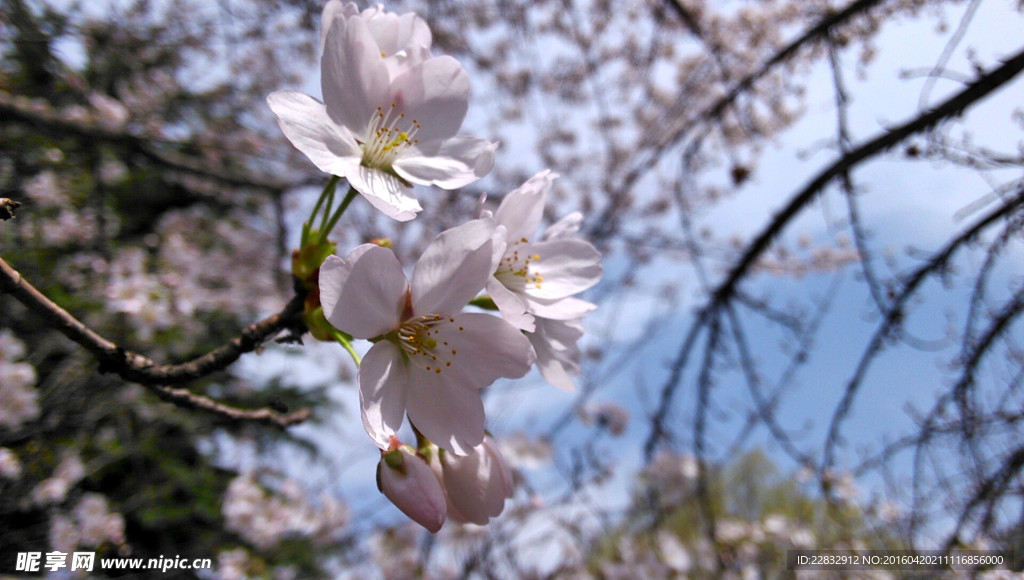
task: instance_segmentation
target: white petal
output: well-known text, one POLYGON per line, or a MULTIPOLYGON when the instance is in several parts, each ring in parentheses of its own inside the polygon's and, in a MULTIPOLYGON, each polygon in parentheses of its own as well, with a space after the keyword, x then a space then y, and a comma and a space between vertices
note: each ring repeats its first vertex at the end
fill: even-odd
POLYGON ((502 458, 491 451, 485 438, 484 442, 475 448, 467 456, 458 456, 447 453, 442 454, 441 460, 443 468, 445 490, 450 504, 462 520, 481 525, 487 524, 490 518, 498 516, 502 512, 508 491, 502 470, 508 471, 502 463, 502 458))
POLYGON ((487 175, 494 166, 494 154, 498 144, 484 140, 460 135, 447 140, 420 144, 395 162, 393 167, 396 172, 408 181, 422 185, 435 185, 444 189, 455 189, 472 183, 487 175))
POLYGON ((567 320, 578 319, 597 308, 595 304, 573 297, 546 300, 530 297, 527 303, 529 312, 536 317, 557 320, 567 320))
POLYGON ((459 312, 486 284, 491 273, 493 221, 488 219, 473 220, 439 234, 424 251, 417 263, 412 278, 412 304, 415 315, 440 314, 445 315, 459 312))
POLYGON ((362 152, 352 135, 347 129, 338 125, 330 119, 323 104, 309 96, 295 91, 275 91, 267 97, 268 104, 278 118, 278 123, 284 134, 295 147, 309 158, 318 169, 332 175, 347 176, 359 163, 362 152))
POLYGON ((395 103, 397 110, 405 113, 408 120, 418 122, 420 127, 414 137, 424 142, 453 137, 459 130, 467 113, 470 86, 468 74, 454 58, 446 55, 428 59, 414 65, 392 80, 388 94, 388 103, 395 103))
POLYGON ((531 178, 520 187, 506 195, 495 214, 495 219, 498 224, 507 227, 510 242, 531 239, 541 222, 547 193, 557 175, 545 169, 531 178))
POLYGON ((581 227, 583 219, 582 213, 578 212, 573 212, 547 228, 542 236, 542 240, 548 240, 568 238, 577 233, 581 227))
POLYGON ((360 165, 346 175, 351 186, 361 194, 377 209, 386 215, 398 221, 407 221, 413 219, 422 208, 410 189, 403 184, 399 178, 379 170, 360 165))
POLYGON ((390 249, 368 244, 369 248, 361 247, 352 253, 346 261, 346 265, 340 266, 332 259, 326 272, 321 267, 320 280, 321 288, 332 284, 338 286, 336 298, 331 298, 335 305, 327 319, 332 325, 356 338, 368 339, 376 337, 398 328, 404 308, 408 284, 398 260, 390 249))
POLYGON ((506 288, 500 281, 492 277, 487 284, 487 291, 502 315, 502 318, 517 328, 529 332, 534 331, 534 317, 527 310, 527 302, 519 295, 506 288))
POLYGON ((432 41, 432 36, 427 22, 415 13, 409 12, 400 15, 383 10, 379 6, 367 8, 362 14, 362 18, 367 22, 368 28, 379 48, 387 57, 412 47, 419 47, 430 48, 432 41))
POLYGON ((328 256, 321 265, 318 280, 318 287, 321 303, 325 317, 329 319, 334 315, 334 311, 340 302, 341 290, 346 284, 352 265, 357 257, 374 246, 373 244, 363 244, 352 251, 346 261, 335 255, 328 256))
POLYGON ((583 334, 583 328, 580 321, 559 321, 537 318, 536 323, 536 332, 528 335, 529 340, 535 349, 537 356, 537 366, 546 380, 555 386, 567 391, 574 391, 576 387, 572 377, 579 374, 582 355, 577 345, 577 341, 583 334))
POLYGON ((537 284, 527 283, 525 290, 530 296, 548 299, 564 298, 590 288, 600 280, 603 270, 600 261, 601 254, 588 242, 577 239, 559 239, 539 243, 519 245, 518 252, 541 257, 531 262, 529 268, 531 276, 538 276, 543 280, 537 284))
POLYGON ((447 379, 444 373, 440 375, 412 366, 410 372, 406 406, 410 422, 425 436, 441 448, 460 455, 468 453, 484 439, 484 408, 479 390, 465 387, 458 383, 447 379))
POLYGON ((433 58, 429 48, 421 46, 413 46, 394 53, 387 53, 387 57, 383 61, 387 68, 390 79, 396 79, 413 67, 430 59, 433 58))
MULTIPOLYGON (((508 245, 507 240, 507 229, 503 226, 497 224, 492 237, 492 261, 491 270, 492 274, 496 271, 504 255, 506 249, 508 245)), ((482 194, 478 211, 477 219, 493 219, 493 213, 482 208, 484 194, 482 194)))
POLYGON ((340 26, 345 26, 344 20, 349 17, 358 14, 358 9, 354 2, 344 2, 341 0, 329 0, 322 11, 321 18, 321 27, 320 50, 322 55, 328 31, 337 19, 340 26))
POLYGON ((389 341, 383 340, 375 344, 367 353, 360 366, 358 376, 362 422, 368 435, 381 449, 387 449, 391 436, 396 434, 402 423, 407 403, 407 391, 409 376, 408 369, 397 346, 389 341))
POLYGON ((499 378, 520 378, 528 372, 536 357, 532 347, 523 333, 501 318, 483 313, 461 313, 451 317, 452 324, 441 324, 435 327, 438 332, 434 335, 438 343, 437 354, 453 364, 449 367, 444 367, 442 374, 451 382, 456 382, 468 388, 483 389, 499 378))
POLYGON ((389 76, 378 47, 366 24, 360 17, 347 18, 345 27, 337 21, 328 29, 321 68, 321 86, 328 114, 337 123, 346 127, 358 138, 363 137, 369 122, 379 107, 389 104, 388 95, 389 76))

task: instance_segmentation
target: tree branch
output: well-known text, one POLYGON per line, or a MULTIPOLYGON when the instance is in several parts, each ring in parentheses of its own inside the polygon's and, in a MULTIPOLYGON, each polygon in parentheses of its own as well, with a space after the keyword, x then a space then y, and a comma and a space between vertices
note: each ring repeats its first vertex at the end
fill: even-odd
POLYGON ((248 171, 243 175, 204 164, 198 160, 166 148, 153 147, 153 139, 147 139, 127 132, 111 130, 96 123, 91 123, 63 118, 58 111, 41 102, 31 101, 0 91, 0 113, 8 122, 20 122, 50 134, 61 136, 71 136, 92 141, 98 140, 122 146, 126 149, 140 154, 154 162, 171 170, 188 173, 228 186, 252 188, 278 194, 296 185, 266 176, 255 175, 248 171))
MULTIPOLYGON (((697 314, 671 367, 670 377, 662 385, 658 407, 651 420, 651 430, 645 444, 645 455, 649 460, 658 441, 664 437, 664 423, 675 392, 679 385, 692 348, 704 326, 716 323, 723 307, 736 295, 741 280, 745 279, 758 259, 774 240, 804 208, 816 198, 829 183, 847 173, 858 164, 889 149, 914 134, 928 130, 944 120, 959 115, 971 105, 1010 81, 1024 68, 1024 51, 1021 51, 930 111, 923 113, 907 123, 888 130, 866 143, 849 151, 822 172, 793 197, 790 201, 746 247, 742 255, 720 284, 710 292, 711 299, 697 314)), ((831 461, 827 455, 826 465, 831 461)))
POLYGON ((124 379, 147 387, 163 399, 182 406, 207 410, 231 419, 257 421, 285 427, 305 421, 311 414, 308 408, 285 414, 267 409, 247 410, 231 407, 185 389, 167 386, 192 381, 223 369, 236 361, 242 354, 256 350, 264 341, 282 330, 292 327, 303 309, 304 296, 297 295, 279 312, 248 326, 236 337, 219 347, 189 361, 178 364, 159 364, 143 355, 126 350, 95 332, 47 297, 28 282, 4 260, 0 257, 0 290, 11 295, 61 333, 90 352, 99 363, 99 372, 114 372, 124 379))
POLYGON ((776 237, 800 211, 816 197, 831 182, 862 162, 889 149, 914 134, 926 131, 944 120, 961 114, 965 109, 1013 79, 1024 69, 1024 50, 1007 60, 999 67, 985 74, 964 89, 933 109, 904 124, 891 129, 844 155, 821 173, 792 198, 787 206, 775 215, 769 224, 748 246, 738 262, 713 294, 713 303, 723 303, 734 293, 739 282, 776 237))

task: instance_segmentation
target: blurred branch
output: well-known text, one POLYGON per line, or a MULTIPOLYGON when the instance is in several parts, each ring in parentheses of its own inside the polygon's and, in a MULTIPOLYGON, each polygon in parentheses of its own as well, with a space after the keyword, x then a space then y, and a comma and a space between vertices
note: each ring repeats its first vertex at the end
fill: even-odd
MULTIPOLYGON (((708 125, 724 116, 740 97, 777 67, 790 61, 803 49, 826 36, 835 28, 879 4, 883 0, 856 0, 837 12, 829 12, 802 34, 769 58, 758 68, 735 83, 730 90, 713 104, 691 116, 682 119, 671 129, 661 132, 652 132, 651 137, 657 140, 642 145, 644 153, 638 155, 633 167, 624 175, 620 186, 612 190, 626 192, 638 181, 665 155, 672 151, 691 134, 697 134, 699 139, 706 135, 708 125)), ((595 225, 588 235, 600 239, 616 230, 618 223, 617 217, 624 204, 628 203, 628 195, 615 196, 599 217, 593 221, 595 225)), ((689 103, 680 103, 680 107, 687 107, 689 103)))
POLYGON ((1017 195, 995 210, 991 212, 971 227, 953 238, 910 276, 901 292, 892 298, 890 306, 859 362, 853 376, 847 383, 844 394, 832 417, 826 442, 823 464, 823 470, 832 466, 835 449, 839 442, 839 427, 850 411, 853 399, 871 363, 882 349, 894 330, 900 325, 904 318, 904 308, 924 282, 931 276, 943 271, 948 265, 956 251, 978 237, 990 226, 1024 205, 1024 190, 1020 190, 1017 195))
MULTIPOLYGON (((110 129, 99 124, 65 118, 59 111, 42 101, 18 97, 0 90, 0 113, 7 122, 20 122, 47 133, 62 137, 72 136, 93 141, 97 140, 121 146, 131 151, 139 153, 157 164, 172 170, 188 173, 211 180, 223 185, 258 189, 277 194, 296 185, 246 171, 244 175, 206 165, 193 158, 168 149, 154 147, 154 138, 146 138, 123 131, 110 129)), ((181 145, 170 141, 169 145, 181 145)))
POLYGON ((67 337, 87 350, 98 360, 100 372, 114 372, 126 380, 144 385, 163 399, 185 407, 205 409, 231 419, 263 422, 284 427, 303 422, 311 416, 308 408, 285 414, 268 409, 248 410, 234 408, 182 388, 172 388, 167 384, 178 384, 198 379, 225 368, 239 359, 242 354, 258 349, 263 342, 279 332, 294 327, 303 308, 304 295, 297 295, 279 312, 248 326, 236 337, 219 347, 189 361, 178 364, 158 364, 146 356, 126 350, 95 332, 47 297, 21 277, 22 276, 0 257, 0 289, 8 293, 67 337))
POLYGON ((747 247, 740 259, 714 293, 712 306, 726 302, 735 292, 740 280, 746 277, 754 263, 795 216, 833 181, 864 161, 886 151, 914 134, 927 131, 944 120, 960 115, 970 106, 1013 79, 1024 69, 1024 50, 1005 61, 1003 65, 982 75, 974 82, 933 109, 920 115, 908 122, 888 130, 870 141, 848 152, 821 173, 790 200, 789 204, 774 216, 769 224, 747 247))
MULTIPOLYGON (((969 107, 1016 77, 1024 68, 1024 50, 1006 60, 1001 66, 980 76, 977 80, 936 107, 903 124, 888 130, 863 145, 851 149, 823 171, 791 199, 785 207, 773 216, 768 225, 748 244, 740 257, 721 283, 710 292, 710 300, 697 314, 672 365, 670 376, 661 389, 659 405, 651 421, 651 429, 645 444, 645 457, 650 460, 657 445, 665 436, 664 424, 675 392, 681 383, 682 373, 703 326, 716 324, 722 312, 737 294, 740 283, 750 275, 753 267, 775 238, 834 180, 842 176, 861 163, 892 148, 912 135, 929 130, 944 120, 960 115, 969 107)), ((832 444, 837 436, 837 425, 848 408, 841 405, 834 416, 824 465, 830 465, 832 444)), ((969 232, 956 238, 949 252, 974 235, 969 232)), ((978 228, 1002 216, 1004 208, 978 224, 978 228)), ((893 301, 890 324, 898 316, 899 302, 893 301)), ((847 399, 851 397, 855 386, 847 389, 847 399)), ((856 378, 851 385, 858 383, 856 378)))

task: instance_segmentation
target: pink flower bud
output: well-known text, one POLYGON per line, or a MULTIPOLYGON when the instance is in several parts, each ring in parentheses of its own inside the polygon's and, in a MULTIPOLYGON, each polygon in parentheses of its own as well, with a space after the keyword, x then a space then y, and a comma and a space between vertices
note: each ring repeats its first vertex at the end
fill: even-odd
POLYGON ((431 532, 436 533, 442 526, 447 516, 447 508, 444 492, 431 467, 408 445, 391 445, 392 449, 383 453, 378 468, 378 476, 379 486, 384 495, 405 514, 431 532))
POLYGON ((513 495, 514 490, 512 474, 491 436, 486 436, 483 442, 472 450, 468 456, 458 456, 452 453, 441 453, 441 460, 444 484, 449 506, 449 515, 453 520, 483 525, 487 524, 490 518, 498 516, 503 511, 505 500, 513 495))

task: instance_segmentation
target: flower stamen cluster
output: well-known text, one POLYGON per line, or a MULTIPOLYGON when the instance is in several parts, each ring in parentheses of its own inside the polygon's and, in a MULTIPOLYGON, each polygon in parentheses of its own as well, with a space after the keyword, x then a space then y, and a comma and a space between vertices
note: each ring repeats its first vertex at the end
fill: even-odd
POLYGON ((518 290, 523 290, 527 287, 532 287, 537 290, 542 289, 543 277, 536 269, 535 263, 541 261, 541 255, 526 251, 520 256, 519 248, 529 242, 526 238, 521 238, 516 242, 508 247, 494 275, 504 285, 509 288, 514 288, 518 290), (532 263, 535 267, 530 269, 532 263))
MULTIPOLYGON (((437 314, 433 314, 406 321, 394 334, 398 345, 411 365, 423 361, 422 368, 427 371, 441 374, 444 368, 452 366, 452 360, 457 354, 457 348, 451 348, 450 342, 442 337, 442 330, 451 330, 439 326, 447 323, 450 327, 455 321, 454 317, 444 317, 437 314)), ((458 332, 462 332, 466 329, 462 326, 453 326, 458 332)))
POLYGON ((415 135, 423 127, 416 119, 412 119, 411 124, 404 128, 399 126, 406 116, 404 112, 396 113, 397 104, 392 102, 387 112, 381 106, 377 106, 377 114, 372 117, 367 132, 370 137, 368 141, 362 142, 357 139, 363 151, 361 162, 364 167, 379 169, 389 173, 394 173, 393 164, 400 156, 419 143, 415 135))

